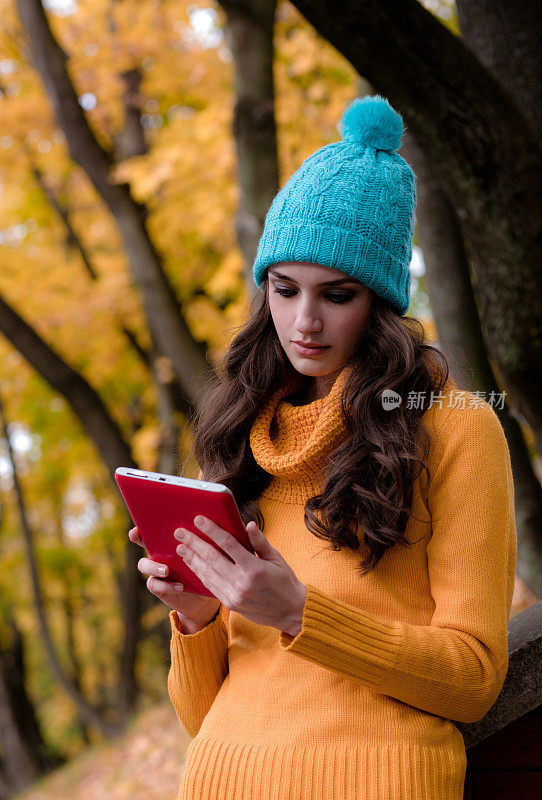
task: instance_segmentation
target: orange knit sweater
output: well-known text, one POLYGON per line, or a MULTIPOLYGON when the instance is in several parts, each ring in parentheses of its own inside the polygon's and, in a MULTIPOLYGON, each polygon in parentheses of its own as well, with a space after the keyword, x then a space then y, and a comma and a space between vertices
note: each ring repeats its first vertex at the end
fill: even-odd
POLYGON ((415 480, 412 510, 406 533, 412 547, 391 547, 374 570, 363 578, 355 571, 361 555, 350 550, 330 551, 328 542, 311 535, 304 523, 304 501, 323 488, 315 475, 346 434, 339 411, 340 395, 349 367, 338 375, 329 395, 299 408, 283 400, 296 388, 293 381, 280 388, 262 409, 251 430, 250 443, 256 462, 275 477, 257 501, 265 519, 264 533, 307 587, 301 630, 297 637, 254 623, 222 606, 218 617, 195 635, 181 633, 176 612, 171 612, 171 667, 168 680, 170 698, 185 730, 194 737, 189 747, 178 800, 462 800, 466 761, 464 741, 453 721, 474 722, 486 714, 500 692, 508 667, 507 635, 516 561, 514 494, 509 452, 503 430, 493 407, 450 382, 442 396, 427 409, 423 418, 431 436, 429 483, 425 471, 415 480))

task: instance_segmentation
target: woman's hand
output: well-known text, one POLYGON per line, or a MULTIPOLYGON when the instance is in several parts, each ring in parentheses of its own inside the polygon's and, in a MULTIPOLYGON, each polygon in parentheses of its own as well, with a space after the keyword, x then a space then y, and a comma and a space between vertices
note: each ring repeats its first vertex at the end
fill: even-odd
POLYGON ((194 525, 202 531, 233 559, 234 564, 210 544, 184 528, 177 529, 173 536, 183 543, 177 547, 177 552, 207 588, 230 610, 239 613, 255 623, 270 626, 295 636, 299 633, 307 589, 278 551, 272 547, 253 521, 249 522, 246 529, 251 544, 258 556, 247 551, 233 536, 210 520, 198 515, 194 520, 194 525))
MULTIPOLYGON (((217 599, 184 592, 181 584, 166 580, 169 571, 168 566, 144 557, 138 561, 138 570, 144 574, 149 576, 146 583, 148 590, 170 608, 176 610, 180 616, 183 632, 190 634, 202 629, 212 620, 221 604, 217 599)), ((131 529, 128 534, 130 541, 145 547, 136 527, 131 529)))

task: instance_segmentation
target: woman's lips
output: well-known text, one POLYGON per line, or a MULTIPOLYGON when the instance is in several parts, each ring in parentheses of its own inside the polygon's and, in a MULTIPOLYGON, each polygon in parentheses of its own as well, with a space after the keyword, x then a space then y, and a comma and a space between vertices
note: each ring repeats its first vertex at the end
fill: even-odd
POLYGON ((312 356, 321 355, 329 349, 329 346, 315 348, 311 347, 305 347, 301 345, 296 342, 292 342, 293 346, 299 354, 306 356, 312 356))

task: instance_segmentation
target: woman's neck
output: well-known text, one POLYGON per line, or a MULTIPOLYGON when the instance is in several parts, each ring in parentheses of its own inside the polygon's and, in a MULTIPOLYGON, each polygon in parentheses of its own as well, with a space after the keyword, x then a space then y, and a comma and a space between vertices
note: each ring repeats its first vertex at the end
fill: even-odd
POLYGON ((307 390, 304 388, 299 392, 289 398, 288 402, 295 406, 299 406, 306 405, 318 399, 312 386, 311 389, 307 390))
POLYGON ((337 377, 338 373, 330 376, 316 376, 318 377, 307 376, 301 389, 290 398, 287 402, 291 402, 295 406, 299 406, 308 404, 316 400, 326 397, 330 392, 337 377))

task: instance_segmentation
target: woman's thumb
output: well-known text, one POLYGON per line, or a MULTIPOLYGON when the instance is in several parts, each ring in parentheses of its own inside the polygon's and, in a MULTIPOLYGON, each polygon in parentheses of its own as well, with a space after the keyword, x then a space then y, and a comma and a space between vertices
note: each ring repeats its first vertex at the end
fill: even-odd
POLYGON ((276 551, 269 543, 263 532, 259 530, 255 522, 251 520, 246 526, 246 530, 251 544, 255 551, 264 555, 274 555, 276 551))

